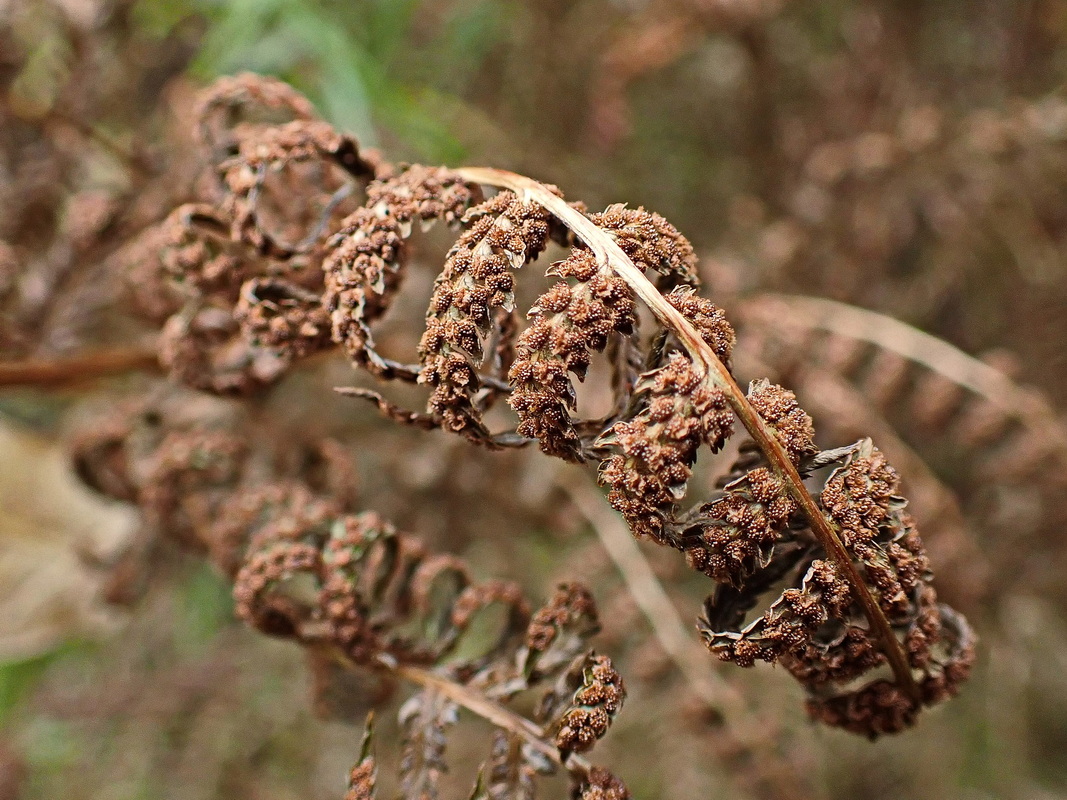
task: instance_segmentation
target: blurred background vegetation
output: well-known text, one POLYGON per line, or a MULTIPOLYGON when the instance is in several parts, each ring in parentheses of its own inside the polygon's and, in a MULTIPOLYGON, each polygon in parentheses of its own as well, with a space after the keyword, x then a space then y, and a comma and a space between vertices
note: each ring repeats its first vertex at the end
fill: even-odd
MULTIPOLYGON (((132 332, 98 288, 120 244, 168 213, 180 191, 158 178, 182 166, 193 90, 220 75, 246 70, 280 76, 308 95, 325 118, 400 161, 499 166, 557 184, 593 208, 620 201, 659 211, 695 243, 710 294, 741 322, 740 339, 763 343, 749 364, 802 384, 817 365, 857 388, 877 417, 949 496, 967 544, 937 549, 943 526, 930 533, 945 594, 971 616, 983 640, 978 675, 959 698, 900 737, 871 744, 808 726, 787 678, 766 669, 729 676, 811 741, 809 768, 818 797, 1034 798, 1067 796, 1067 661, 1064 408, 1067 374, 1067 2, 1058 0, 360 0, 0 0, 0 284, 2 361, 57 355, 127 340, 132 332), (912 400, 930 399, 920 380, 870 356, 859 373, 772 340, 756 311, 773 293, 816 295, 890 315, 946 340, 1029 389, 999 401, 1011 411, 1023 396, 1041 410, 1012 420, 1029 435, 1019 453, 948 425, 920 426, 912 400)), ((101 386, 0 394, 4 454, 0 490, 0 798, 338 798, 360 737, 347 722, 315 719, 300 654, 235 624, 223 580, 174 551, 158 555, 135 600, 109 596, 115 563, 137 522, 64 481, 64 432, 86 406, 140 390, 134 377, 101 386)), ((337 402, 327 387, 346 381, 344 363, 280 387, 269 401, 298 425, 309 420, 354 443, 368 501, 451 551, 467 553, 483 574, 518 579, 537 597, 563 575, 588 579, 607 612, 603 649, 623 654, 632 699, 600 753, 641 797, 739 797, 728 760, 710 758, 714 735, 646 632, 621 580, 529 453, 492 460, 464 445, 385 431, 370 412, 337 402), (489 501, 483 487, 496 480, 503 502, 489 501)), ((674 563, 653 558, 657 571, 686 610, 696 608, 703 588, 674 563)), ((817 417, 827 437, 850 426, 817 417)))

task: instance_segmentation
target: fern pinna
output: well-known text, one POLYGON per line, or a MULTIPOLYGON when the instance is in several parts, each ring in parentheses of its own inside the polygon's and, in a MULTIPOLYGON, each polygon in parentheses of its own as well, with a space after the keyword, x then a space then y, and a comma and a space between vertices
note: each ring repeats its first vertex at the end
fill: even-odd
MULTIPOLYGON (((780 663, 805 687, 809 712, 819 721, 873 737, 909 727, 921 709, 954 695, 973 661, 973 636, 962 616, 938 602, 924 548, 898 488, 898 475, 869 439, 828 451, 816 447, 812 422, 790 390, 761 380, 742 390, 729 369, 736 335, 722 310, 701 294, 696 256, 684 235, 655 213, 615 205, 595 214, 548 185, 501 170, 392 164, 315 118, 306 101, 281 83, 246 75, 217 82, 201 103, 200 133, 207 167, 196 203, 181 207, 147 237, 166 299, 160 357, 176 378, 197 389, 245 397, 264 390, 301 359, 340 347, 355 365, 381 381, 425 386, 429 393, 425 408, 408 409, 365 387, 339 390, 371 401, 398 423, 452 432, 491 450, 537 444, 544 453, 570 462, 599 464, 599 479, 636 536, 681 551, 689 566, 714 582, 698 629, 714 655, 747 668, 757 661, 780 663), (439 220, 459 231, 436 278, 417 351, 410 363, 385 356, 375 344, 375 329, 403 288, 412 233, 439 220), (699 450, 720 450, 739 422, 749 439, 736 466, 709 498, 689 499, 687 488, 699 450), (527 310, 516 307, 516 276, 552 245, 570 250, 547 269, 554 282, 527 310), (595 355, 607 361, 612 402, 604 417, 580 416, 577 397, 595 355)), ((428 556, 376 517, 344 515, 301 493, 274 487, 266 494, 240 495, 258 523, 225 541, 248 543, 228 560, 242 617, 261 629, 303 639, 319 636, 358 664, 441 665, 472 612, 492 602, 512 609, 505 637, 479 659, 449 668, 461 686, 487 686, 494 703, 527 686, 532 676, 557 675, 563 686, 541 711, 557 725, 557 763, 595 741, 621 703, 622 689, 604 658, 571 651, 550 658, 531 644, 508 641, 527 614, 520 598, 506 585, 471 586, 448 558, 428 556), (433 585, 449 581, 452 600, 431 642, 419 642, 388 632, 392 622, 421 609, 433 585), (313 580, 319 599, 308 607, 283 588, 303 575, 313 580), (515 673, 501 681, 501 652, 515 673)), ((402 712, 407 738, 405 779, 428 786, 439 770, 440 730, 450 723, 456 697, 442 692, 430 670, 422 698, 402 712)), ((527 779, 509 758, 517 743, 504 734, 479 785, 482 796, 525 796, 494 791, 494 781, 527 779)), ((351 797, 364 797, 373 770, 356 766, 351 797)), ((557 608, 559 631, 575 623, 557 608)))

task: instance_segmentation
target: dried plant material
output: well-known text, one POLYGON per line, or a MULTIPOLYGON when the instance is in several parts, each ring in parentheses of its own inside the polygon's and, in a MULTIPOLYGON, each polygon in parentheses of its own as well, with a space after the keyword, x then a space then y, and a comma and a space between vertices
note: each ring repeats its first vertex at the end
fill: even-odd
POLYGON ((624 515, 637 537, 650 537, 661 543, 672 543, 677 535, 671 528, 677 521, 677 503, 683 498, 699 445, 706 444, 714 451, 718 451, 732 431, 733 417, 723 391, 704 386, 691 363, 679 354, 673 354, 667 365, 642 377, 634 391, 647 395, 646 408, 631 421, 618 422, 599 440, 599 444, 616 446, 621 452, 602 463, 600 479, 611 488, 608 501, 624 515))
POLYGON ((288 360, 294 360, 305 357, 328 346, 330 339, 330 319, 317 294, 280 279, 252 279, 242 285, 240 298, 234 310, 234 316, 241 328, 243 337, 255 345, 272 349, 288 360))
MULTIPOLYGON (((311 355, 334 349, 382 383, 403 382, 427 394, 425 410, 409 410, 371 388, 341 390, 371 401, 388 417, 405 425, 454 433, 489 450, 537 443, 544 453, 575 463, 600 462, 600 479, 634 536, 671 548, 713 583, 700 630, 713 653, 740 666, 778 662, 805 688, 812 718, 872 737, 910 727, 921 708, 951 697, 968 674, 975 639, 961 616, 937 602, 926 552, 900 496, 897 475, 869 439, 839 449, 819 450, 812 421, 793 392, 764 378, 742 390, 732 372, 737 336, 724 311, 700 294, 694 249, 679 231, 653 212, 614 204, 598 214, 565 199, 557 188, 501 170, 390 164, 315 116, 307 102, 279 84, 245 75, 209 88, 200 107, 203 173, 191 198, 139 242, 150 253, 145 284, 170 286, 162 302, 141 304, 159 329, 159 361, 182 383, 215 394, 259 396, 311 355), (412 230, 439 220, 458 230, 433 285, 414 363, 392 359, 379 350, 373 331, 404 287, 412 230), (721 451, 739 425, 752 440, 707 497, 693 498, 692 473, 701 451, 721 451), (568 252, 545 273, 556 281, 528 308, 516 307, 517 283, 552 240, 568 252)), ((142 506, 150 531, 205 555, 232 581, 237 615, 253 628, 306 646, 319 666, 335 663, 418 685, 401 709, 403 793, 437 798, 448 763, 448 732, 467 708, 499 729, 474 796, 530 796, 537 776, 565 766, 576 796, 626 796, 625 788, 579 756, 606 734, 626 694, 609 658, 588 650, 597 626, 595 604, 583 586, 566 583, 535 613, 516 583, 474 580, 460 559, 430 550, 371 511, 355 512, 345 476, 270 442, 246 420, 205 425, 158 411, 155 423, 105 426, 79 443, 79 467, 90 485, 142 506), (515 710, 533 690, 542 694, 534 720, 515 710)), ((907 359, 888 356, 869 367, 869 386, 887 399, 907 384, 907 359)), ((881 170, 896 151, 873 138, 857 150, 857 169, 881 170)), ((372 796, 375 768, 364 751, 351 775, 350 794, 372 796)), ((1039 443, 1012 438, 1004 457, 1022 470, 1039 443)), ((929 420, 953 414, 959 398, 944 392, 929 420)), ((92 231, 104 214, 71 222, 92 231)))
MULTIPOLYGON (((254 266, 240 274, 241 290, 200 282, 190 303, 164 325, 161 360, 188 383, 215 391, 249 393, 265 387, 303 356, 332 345, 342 346, 354 364, 380 379, 422 383, 431 389, 425 412, 407 411, 370 389, 344 390, 375 402, 387 417, 406 424, 444 429, 491 448, 537 441, 544 452, 575 463, 597 458, 613 506, 622 512, 635 535, 684 552, 689 565, 739 597, 726 605, 749 608, 772 585, 765 575, 792 576, 794 585, 749 630, 735 631, 735 614, 717 612, 711 599, 705 637, 722 656, 743 664, 797 656, 829 620, 859 620, 871 639, 864 669, 887 663, 897 685, 917 709, 922 700, 913 661, 922 646, 901 639, 897 627, 921 615, 937 618, 937 605, 914 597, 928 582, 928 568, 913 527, 881 491, 896 492, 895 473, 862 478, 846 492, 840 466, 816 498, 804 480, 817 470, 849 460, 849 470, 882 458, 862 449, 819 452, 811 420, 790 390, 760 379, 742 393, 729 369, 736 336, 723 311, 698 294, 696 260, 687 239, 658 215, 615 204, 599 214, 565 201, 557 188, 495 170, 388 166, 374 155, 364 160, 357 143, 299 112, 299 118, 275 127, 241 123, 232 132, 237 156, 219 164, 223 200, 194 214, 211 221, 199 235, 217 238, 208 254, 235 248, 254 266), (370 326, 388 310, 403 281, 406 243, 416 221, 427 225, 438 219, 463 227, 435 281, 415 366, 393 361, 377 353, 370 326), (347 165, 348 169, 312 186, 321 207, 334 209, 330 196, 362 186, 366 201, 342 221, 325 214, 304 247, 287 247, 262 225, 256 205, 265 177, 296 165, 347 165), (717 452, 732 433, 736 417, 763 458, 738 468, 713 497, 684 509, 692 467, 702 446, 717 452), (514 307, 516 270, 539 255, 551 237, 570 247, 570 254, 547 271, 559 281, 537 299, 520 333, 514 307), (611 358, 611 412, 598 420, 579 416, 578 389, 600 351, 611 358), (519 418, 516 430, 490 431, 484 416, 504 396, 519 418), (638 331, 638 299, 653 312, 653 330, 638 331), (307 276, 308 256, 322 269, 307 276)), ((308 612, 286 587, 306 573, 323 587, 326 613, 341 649, 360 664, 378 652, 400 653, 407 644, 380 635, 357 596, 358 576, 313 553, 320 548, 386 548, 393 566, 421 558, 366 516, 338 523, 349 539, 323 541, 314 524, 297 537, 255 549, 237 581, 243 615, 254 624, 289 632, 293 616, 308 612)), ((525 624, 512 589, 467 586, 453 598, 454 610, 503 602, 513 613, 510 629, 525 624)), ((438 655, 448 650, 466 627, 466 614, 456 611, 438 655)), ((810 662, 831 654, 816 647, 803 650, 810 662)), ((536 648, 527 647, 528 669, 538 660, 536 648)), ((275 102, 295 110, 282 91, 275 102)))
MULTIPOLYGON (((535 775, 551 774, 562 764, 580 780, 591 768, 581 757, 560 750, 539 726, 506 706, 528 689, 569 685, 560 713, 572 702, 582 752, 607 730, 598 709, 612 717, 622 704, 621 680, 605 659, 590 655, 590 638, 598 631, 595 604, 587 588, 566 583, 534 616, 518 585, 502 581, 474 582, 462 559, 429 553, 421 541, 401 532, 373 512, 349 513, 330 496, 314 492, 310 482, 331 486, 314 472, 318 465, 301 461, 295 474, 266 479, 273 468, 232 433, 186 421, 164 405, 122 415, 81 435, 79 471, 94 488, 136 498, 155 532, 206 555, 232 580, 236 615, 267 635, 295 640, 307 647, 314 659, 412 681, 421 688, 399 709, 404 738, 400 774, 409 796, 435 796, 446 762, 447 729, 458 722, 461 707, 487 718, 515 745, 507 759, 498 752, 493 781, 505 781, 500 770, 507 770, 514 785, 528 785, 535 775), (589 657, 589 685, 581 689, 582 673, 569 674, 568 667, 589 657), (597 717, 581 728, 577 714, 583 710, 597 717), (137 424, 137 417, 153 421, 145 430, 137 424)), ((375 766, 365 750, 351 776, 350 791, 371 797, 375 766)))
POLYGON ((556 745, 564 756, 572 752, 583 752, 591 748, 597 740, 605 735, 613 719, 621 708, 626 695, 622 680, 608 657, 589 654, 581 666, 581 684, 572 697, 570 705, 560 718, 556 735, 556 745))
POLYGON ((542 451, 573 461, 584 461, 583 444, 570 414, 575 405, 575 391, 568 373, 584 379, 589 363, 589 352, 603 350, 612 334, 627 335, 633 331, 636 321, 632 295, 623 282, 602 267, 589 251, 579 250, 551 269, 551 274, 563 279, 539 298, 531 310, 535 322, 518 338, 515 362, 507 376, 515 391, 508 401, 519 417, 518 434, 539 440, 542 451), (572 286, 566 279, 576 280, 572 286))
POLYGON ((474 400, 481 387, 477 369, 485 354, 483 342, 488 338, 501 313, 511 314, 514 309, 514 278, 511 271, 536 258, 547 243, 549 228, 547 211, 535 204, 522 202, 513 192, 502 192, 493 198, 469 210, 463 217, 465 231, 450 251, 443 270, 437 279, 419 349, 422 366, 418 380, 434 388, 428 403, 428 412, 442 420, 442 427, 477 440, 486 440, 490 435, 481 422, 474 400))
POLYGON ((268 122, 279 122, 311 119, 316 116, 312 105, 305 97, 283 81, 251 73, 242 73, 237 75, 220 78, 199 96, 195 113, 198 123, 197 134, 203 144, 210 144, 241 123, 268 122))
POLYGON ((374 800, 377 796, 376 790, 377 776, 377 766, 375 758, 372 752, 373 742, 373 726, 374 720, 373 713, 367 717, 364 734, 360 749, 359 760, 349 773, 348 785, 344 800, 374 800))
POLYGON ((456 705, 431 690, 423 690, 408 700, 400 710, 400 721, 404 731, 404 740, 400 768, 403 796, 435 800, 439 797, 438 786, 440 777, 448 769, 444 757, 446 741, 445 729, 459 720, 456 705))
MULTIPOLYGON (((827 422, 839 435, 874 434, 905 472, 916 515, 923 519, 935 560, 942 564, 967 563, 967 576, 953 575, 950 585, 955 596, 988 594, 1021 573, 1022 560, 1032 563, 1033 548, 1042 549, 1061 520, 1055 509, 1062 492, 1061 470, 1048 468, 1049 463, 1067 463, 1067 433, 1052 407, 1035 390, 1018 384, 1006 374, 917 329, 883 315, 823 299, 766 294, 746 302, 742 309, 746 361, 755 358, 792 383, 805 386, 827 414, 827 422), (968 509, 955 506, 951 491, 993 493, 993 486, 1015 495, 1024 485, 1039 510, 1016 521, 1011 543, 1002 537, 1003 526, 977 498, 968 509), (867 390, 880 381, 878 371, 887 365, 894 370, 893 391, 877 396, 879 406, 872 405, 867 390), (937 463, 950 455, 951 467, 937 463), (934 469, 922 462, 933 455, 934 469), (852 355, 843 360, 838 355, 846 351, 852 355)), ((1049 572, 1060 569, 1058 555, 1048 550, 1049 572)))
POLYGON ((973 635, 960 616, 938 603, 930 582, 929 563, 902 498, 896 495, 899 479, 880 452, 866 439, 842 454, 843 463, 830 474, 820 495, 820 503, 840 530, 842 543, 877 593, 878 604, 907 654, 909 668, 918 674, 919 698, 912 697, 890 682, 879 679, 855 690, 845 687, 887 661, 851 598, 849 588, 832 563, 814 557, 813 547, 799 545, 778 563, 770 562, 741 590, 723 587, 708 603, 704 632, 710 646, 721 658, 749 667, 757 660, 782 663, 813 693, 808 705, 815 719, 873 737, 899 731, 913 724, 921 704, 934 704, 954 695, 973 661, 973 635), (739 630, 739 624, 763 592, 790 574, 801 576, 798 586, 786 589, 762 616, 739 630))
POLYGON ((600 768, 596 768, 590 772, 588 782, 581 788, 580 800, 628 800, 631 796, 627 788, 620 780, 610 773, 600 768))
POLYGON ((479 791, 477 786, 473 797, 491 800, 533 800, 536 796, 536 788, 535 777, 539 771, 529 753, 524 752, 524 743, 518 738, 501 730, 494 733, 484 790, 479 791))
POLYGON ((0 425, 0 444, 5 455, 0 470, 0 583, 5 589, 0 627, 0 659, 14 661, 38 656, 76 637, 101 635, 114 630, 122 618, 103 601, 107 574, 104 567, 115 562, 130 545, 137 525, 136 515, 124 506, 104 502, 86 490, 71 470, 67 456, 61 449, 7 425, 0 425))
POLYGON ((367 204, 344 220, 329 242, 332 249, 323 267, 327 290, 322 304, 331 312, 334 340, 342 343, 354 362, 385 378, 398 377, 415 380, 417 370, 390 363, 376 352, 369 324, 383 315, 388 308, 402 278, 406 256, 406 240, 411 234, 413 223, 427 225, 440 218, 453 225, 479 197, 456 175, 446 170, 412 166, 393 178, 377 181, 367 186, 367 204))

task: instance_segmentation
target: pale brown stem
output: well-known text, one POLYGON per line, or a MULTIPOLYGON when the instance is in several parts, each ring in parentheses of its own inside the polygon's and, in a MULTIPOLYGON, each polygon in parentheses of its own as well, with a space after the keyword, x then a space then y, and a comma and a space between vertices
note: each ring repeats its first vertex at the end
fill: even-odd
POLYGON ((150 348, 131 348, 118 350, 91 352, 65 358, 11 362, 0 362, 0 387, 23 386, 57 386, 74 384, 99 378, 137 371, 153 371, 159 369, 156 351, 150 348))
MULTIPOLYGON (((577 775, 586 776, 593 767, 585 758, 573 753, 565 760, 561 758, 559 751, 549 740, 545 731, 531 721, 477 691, 426 668, 400 663, 390 656, 385 654, 375 657, 374 668, 438 693, 478 716, 521 738, 533 748, 556 764, 577 775)), ((310 621, 301 626, 300 638, 306 645, 323 647, 321 652, 346 669, 355 670, 358 666, 338 647, 320 642, 327 632, 321 621, 310 621)))
POLYGON ((558 750, 546 737, 546 732, 526 718, 470 688, 424 668, 393 663, 389 658, 380 658, 378 662, 381 667, 392 673, 424 688, 431 689, 473 713, 523 739, 526 743, 553 762, 575 774, 587 776, 593 766, 578 754, 570 754, 566 760, 562 759, 558 750))
POLYGON ((491 168, 463 168, 458 171, 465 180, 509 189, 549 210, 587 245, 601 263, 608 264, 649 308, 661 323, 675 334, 696 365, 703 368, 706 380, 724 392, 732 409, 798 505, 829 558, 848 581, 881 645, 899 686, 919 705, 921 698, 905 653, 890 624, 844 546, 834 524, 823 514, 772 428, 755 410, 729 371, 686 318, 673 307, 634 264, 613 239, 588 218, 542 184, 524 176, 491 168))

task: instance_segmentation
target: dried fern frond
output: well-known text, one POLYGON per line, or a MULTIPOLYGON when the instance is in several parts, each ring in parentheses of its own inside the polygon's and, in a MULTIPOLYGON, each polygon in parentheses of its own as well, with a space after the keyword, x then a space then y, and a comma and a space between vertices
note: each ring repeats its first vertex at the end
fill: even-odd
MULTIPOLYGON (((835 659, 816 639, 828 623, 862 631, 876 655, 819 685, 814 702, 846 696, 846 684, 885 662, 904 708, 897 718, 909 723, 920 708, 955 690, 963 665, 941 693, 923 689, 947 670, 928 653, 942 641, 954 665, 967 662, 969 634, 944 627, 914 525, 902 516, 895 475, 869 443, 820 453, 810 418, 789 389, 757 380, 744 392, 730 372, 735 335, 722 310, 699 294, 694 250, 680 233, 656 214, 615 205, 598 214, 564 200, 558 189, 497 169, 394 166, 360 154, 357 145, 319 123, 291 122, 279 128, 238 124, 229 140, 237 156, 216 166, 223 193, 213 210, 229 232, 218 248, 237 248, 251 270, 240 270, 241 292, 200 290, 165 326, 164 350, 175 374, 201 388, 252 393, 276 378, 298 358, 333 343, 377 379, 422 384, 430 390, 425 411, 407 411, 374 391, 354 389, 397 421, 454 432, 492 449, 536 440, 544 452, 574 462, 599 461, 611 504, 623 513, 635 534, 683 552, 691 566, 751 603, 770 588, 769 573, 789 586, 768 608, 765 627, 742 632, 705 627, 705 636, 719 655, 739 662, 835 659), (462 228, 435 281, 415 366, 392 361, 377 353, 371 329, 402 288, 407 240, 414 224, 442 218, 462 228), (315 185, 321 207, 337 210, 327 199, 348 186, 362 191, 366 201, 342 220, 324 213, 303 248, 282 248, 251 206, 264 171, 292 163, 337 164, 357 165, 315 185), (701 447, 719 450, 737 418, 762 457, 743 468, 715 495, 684 507, 691 470, 701 447), (571 251, 547 271, 559 280, 534 303, 524 330, 514 307, 516 270, 537 257, 552 238, 571 251), (611 412, 603 418, 583 418, 576 399, 595 353, 611 354, 611 412), (519 418, 514 430, 490 430, 485 414, 504 397, 519 418), (841 490, 842 474, 866 470, 848 491, 841 490), (912 632, 920 626, 928 639, 919 647, 912 632), (331 319, 330 342, 324 336, 324 313, 331 319), (651 313, 652 323, 641 323, 641 304, 651 313), (263 145, 241 150, 246 139, 263 145)), ((321 549, 323 536, 309 519, 300 546, 321 549)), ((302 210, 281 205, 291 225, 307 230, 302 210)), ((870 717, 870 735, 901 727, 870 717)), ((820 712, 819 717, 858 730, 863 724, 820 712)), ((376 640, 370 650, 392 646, 376 640)))

